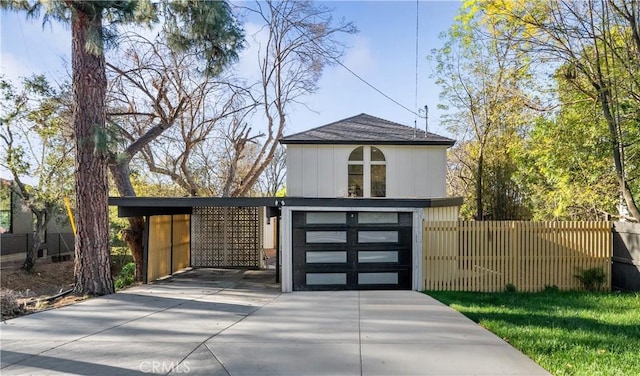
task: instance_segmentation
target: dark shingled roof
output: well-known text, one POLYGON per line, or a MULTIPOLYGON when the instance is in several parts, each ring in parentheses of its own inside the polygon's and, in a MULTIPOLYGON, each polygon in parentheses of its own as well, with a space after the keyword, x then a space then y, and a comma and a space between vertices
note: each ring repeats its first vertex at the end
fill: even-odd
POLYGON ((280 138, 280 144, 360 144, 413 145, 441 145, 452 146, 456 141, 451 139, 418 129, 362 113, 358 115, 322 126, 306 131, 280 138))

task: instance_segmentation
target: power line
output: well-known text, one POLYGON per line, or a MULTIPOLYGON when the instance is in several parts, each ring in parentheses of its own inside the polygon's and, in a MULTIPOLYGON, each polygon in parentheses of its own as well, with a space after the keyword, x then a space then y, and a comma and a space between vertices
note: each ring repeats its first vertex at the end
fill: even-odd
MULTIPOLYGON (((367 81, 345 65, 336 58, 331 55, 331 59, 332 59, 358 79, 374 90, 397 105, 411 113, 419 117, 420 115, 397 101, 377 88, 372 84, 367 81)), ((317 46, 320 48, 322 47, 317 46)))
MULTIPOLYGON (((319 49, 324 52, 326 56, 327 56, 350 73, 359 80, 395 104, 418 117, 423 118, 415 111, 410 109, 394 99, 379 89, 352 70, 344 64, 337 58, 328 52, 314 40, 310 37, 302 30, 298 24, 289 20, 286 16, 281 13, 279 9, 275 8, 274 10, 278 13, 285 19, 291 22, 292 26, 298 30, 303 35, 313 44, 319 49)), ((416 86, 416 93, 417 91, 417 84, 416 86)), ((417 63, 417 57, 416 59, 416 65, 417 63)), ((417 103, 416 106, 417 109, 417 103)))

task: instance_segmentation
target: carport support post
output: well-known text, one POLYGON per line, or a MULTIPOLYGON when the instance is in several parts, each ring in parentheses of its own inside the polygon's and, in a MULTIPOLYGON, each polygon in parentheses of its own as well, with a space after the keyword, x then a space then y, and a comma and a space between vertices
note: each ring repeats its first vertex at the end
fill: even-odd
POLYGON ((148 261, 149 251, 148 246, 149 240, 150 216, 145 216, 145 224, 143 232, 143 274, 142 279, 144 284, 148 284, 148 261))
POLYGON ((280 215, 279 215, 275 217, 276 235, 276 283, 280 283, 280 248, 281 250, 280 243, 280 215))
POLYGON ((174 271, 173 266, 173 262, 174 256, 173 258, 174 252, 174 215, 171 215, 170 236, 170 275, 173 275, 174 271))

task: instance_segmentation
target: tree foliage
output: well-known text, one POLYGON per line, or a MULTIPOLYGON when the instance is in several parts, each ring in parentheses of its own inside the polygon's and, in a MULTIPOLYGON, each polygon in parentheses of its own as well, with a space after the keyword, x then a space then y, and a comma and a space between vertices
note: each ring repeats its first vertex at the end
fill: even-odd
MULTIPOLYGON (((475 43, 474 35, 481 35, 503 49, 512 48, 512 55, 501 55, 518 67, 525 68, 529 74, 514 79, 517 84, 498 96, 505 104, 512 103, 512 109, 497 107, 486 101, 476 107, 481 114, 494 113, 500 118, 507 118, 513 114, 520 116, 506 120, 516 132, 499 142, 499 148, 490 152, 493 159, 496 152, 504 149, 518 151, 507 153, 506 163, 511 171, 509 181, 518 185, 518 200, 531 209, 534 219, 593 219, 608 215, 626 216, 625 212, 616 213, 619 200, 628 209, 631 219, 640 220, 636 202, 640 196, 639 161, 640 124, 638 115, 640 79, 640 3, 614 0, 595 1, 543 0, 538 1, 470 0, 465 3, 456 23, 449 33, 450 40, 456 40, 464 53, 455 55, 450 43, 441 52, 439 63, 457 65, 463 74, 475 68, 458 88, 484 87, 476 84, 480 77, 492 77, 491 83, 499 83, 501 76, 495 72, 487 76, 485 66, 500 65, 500 54, 488 61, 475 58, 495 51, 494 44, 484 45, 475 43), (548 87, 530 84, 549 81, 548 87), (463 56, 458 60, 451 60, 452 56, 463 56)), ((484 133, 478 131, 476 118, 461 118, 463 124, 462 129, 473 134, 470 145, 463 143, 457 147, 469 148, 462 152, 454 150, 455 171, 470 171, 468 160, 482 161, 484 133)), ((443 99, 447 105, 472 111, 474 103, 469 100, 460 107, 460 92, 471 98, 467 91, 453 90, 454 85, 444 85, 443 99)), ((476 207, 480 206, 481 187, 472 185, 468 176, 452 186, 465 188, 462 194, 476 198, 476 207)), ((441 83, 454 80, 456 71, 440 69, 441 83)), ((490 179, 494 185, 501 174, 494 174, 490 179)), ((509 191, 501 184, 496 184, 503 193, 509 191)), ((476 179, 483 176, 476 168, 476 179)))
POLYGON ((0 165, 11 173, 13 180, 10 186, 15 195, 20 198, 20 204, 28 207, 35 219, 33 231, 34 244, 27 250, 23 268, 27 271, 32 271, 35 265, 38 250, 42 244, 46 242, 45 233, 48 224, 53 217, 63 213, 63 198, 72 194, 72 186, 73 164, 69 106, 70 94, 68 85, 59 89, 52 87, 43 76, 34 76, 21 80, 22 89, 18 89, 12 82, 0 77, 1 108, 0 113, 0 136, 1 150, 0 165))
POLYGON ((540 116, 529 134, 526 143, 525 151, 519 161, 521 168, 519 177, 528 188, 532 207, 536 208, 535 219, 588 220, 604 219, 608 214, 617 213, 618 197, 615 193, 618 191, 608 137, 608 133, 597 104, 565 82, 563 76, 555 76, 559 86, 559 99, 563 104, 553 117, 540 116))
POLYGON ((287 1, 260 1, 250 6, 243 7, 246 11, 260 19, 264 27, 262 32, 255 35, 254 40, 260 44, 258 63, 260 71, 260 81, 256 84, 259 107, 258 118, 264 119, 262 126, 264 135, 257 146, 254 156, 256 161, 248 170, 238 186, 231 190, 230 195, 235 196, 245 195, 255 185, 265 169, 269 166, 279 147, 278 141, 283 135, 287 122, 287 114, 295 105, 299 105, 305 96, 315 92, 318 88, 317 84, 325 68, 338 62, 345 53, 345 45, 341 43, 339 36, 343 34, 352 34, 358 32, 353 24, 344 19, 336 20, 332 17, 331 9, 321 4, 311 1, 287 1))
POLYGON ((527 210, 521 199, 520 189, 512 178, 515 170, 512 154, 522 141, 521 135, 528 122, 527 90, 532 86, 528 60, 521 54, 518 45, 511 36, 509 25, 498 19, 491 19, 473 6, 462 9, 453 27, 441 36, 445 46, 433 52, 438 83, 442 88, 441 99, 444 104, 440 106, 450 112, 443 119, 449 130, 461 140, 452 150, 454 163, 450 165, 449 178, 457 181, 449 186, 457 189, 450 193, 466 197, 462 214, 479 219, 519 219, 527 216, 527 210))
POLYGON ((114 292, 113 283, 110 272, 108 236, 107 184, 108 144, 105 104, 107 82, 105 72, 104 48, 114 41, 120 27, 128 24, 152 26, 158 26, 174 48, 183 51, 193 51, 203 58, 205 71, 215 73, 223 62, 236 59, 235 51, 242 42, 242 33, 231 13, 228 3, 221 1, 167 1, 153 2, 149 0, 133 1, 50 1, 2 0, 2 7, 26 12, 30 16, 38 16, 42 11, 44 21, 53 20, 71 23, 72 41, 72 61, 74 104, 73 117, 73 128, 76 146, 76 191, 78 232, 76 239, 75 290, 80 293, 103 295, 114 292))
MULTIPOLYGON (((282 136, 287 120, 287 113, 307 95, 317 90, 317 83, 325 66, 333 64, 342 56, 344 47, 339 41, 338 34, 355 32, 353 26, 344 20, 334 21, 329 8, 310 2, 258 2, 240 6, 241 10, 263 27, 251 38, 257 49, 258 59, 256 69, 261 73, 257 81, 228 72, 202 82, 202 90, 189 97, 194 103, 185 103, 182 112, 175 120, 175 126, 164 132, 152 146, 143 149, 142 156, 151 171, 168 177, 190 195, 223 196, 243 196, 255 194, 256 185, 278 154, 278 139, 282 136)), ((163 94, 175 99, 174 88, 196 88, 191 65, 185 60, 177 72, 175 63, 171 69, 175 71, 165 81, 156 79, 156 82, 167 82, 169 89, 163 94), (174 84, 178 76, 192 77, 174 84)), ((154 109, 148 106, 148 112, 159 118, 154 109)), ((161 49, 161 43, 155 43, 153 47, 161 49)), ((153 72, 164 71, 164 67, 153 72)))
MULTIPOLYGON (((518 37, 526 52, 542 60, 561 66, 560 76, 564 84, 571 87, 580 94, 578 103, 588 99, 599 111, 598 116, 586 120, 605 130, 609 151, 618 188, 612 195, 619 196, 634 220, 640 221, 640 211, 636 202, 640 197, 640 185, 638 181, 638 151, 640 138, 638 110, 640 106, 640 4, 636 1, 601 0, 576 1, 560 0, 530 2, 516 1, 504 7, 504 1, 492 1, 495 16, 517 26, 522 31, 518 37)), ((562 102, 565 108, 576 105, 569 102, 562 102)))

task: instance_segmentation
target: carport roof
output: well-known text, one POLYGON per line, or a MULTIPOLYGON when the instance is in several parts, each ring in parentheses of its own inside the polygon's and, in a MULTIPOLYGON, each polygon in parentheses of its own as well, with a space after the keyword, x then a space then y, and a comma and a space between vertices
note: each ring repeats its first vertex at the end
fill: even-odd
POLYGON ((462 198, 457 197, 408 199, 408 198, 395 199, 387 198, 314 198, 292 197, 109 197, 109 206, 118 206, 118 216, 125 217, 155 215, 190 214, 194 207, 280 207, 284 206, 297 207, 305 206, 310 207, 397 207, 420 208, 458 206, 462 205, 462 198))

